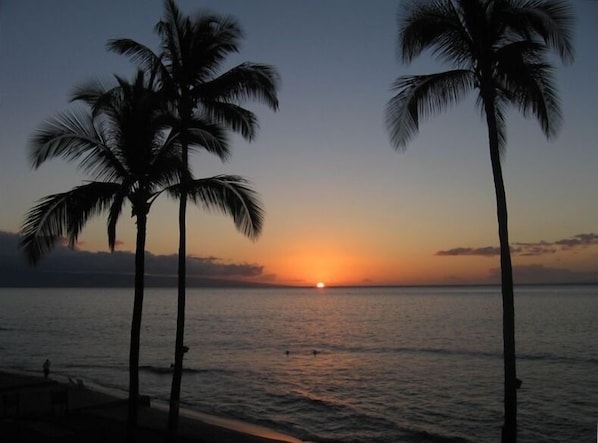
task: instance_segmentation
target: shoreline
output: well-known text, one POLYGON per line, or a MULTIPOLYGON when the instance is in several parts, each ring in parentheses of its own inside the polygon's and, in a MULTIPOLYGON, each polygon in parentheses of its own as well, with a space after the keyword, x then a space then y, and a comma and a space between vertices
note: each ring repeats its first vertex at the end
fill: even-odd
MULTIPOLYGON (((51 376, 47 381, 41 376, 0 370, 0 432, 6 442, 62 441, 117 442, 126 441, 127 399, 85 386, 82 382, 71 380, 65 383, 51 376)), ((299 439, 270 429, 231 418, 213 416, 181 407, 178 441, 183 442, 214 443, 304 443, 299 439)), ((168 441, 167 426, 168 404, 148 401, 146 405, 140 403, 137 440, 150 443, 168 441)))

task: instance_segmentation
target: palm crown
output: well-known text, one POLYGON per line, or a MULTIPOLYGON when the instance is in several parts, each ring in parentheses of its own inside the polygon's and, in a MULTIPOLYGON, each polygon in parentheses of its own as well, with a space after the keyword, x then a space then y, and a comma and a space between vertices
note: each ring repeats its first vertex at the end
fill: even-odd
MULTIPOLYGON (((166 0, 165 5, 165 17, 154 27, 162 42, 161 52, 158 56, 150 48, 131 39, 114 39, 109 41, 107 48, 121 54, 128 55, 148 72, 157 71, 159 83, 168 96, 180 119, 179 131, 193 133, 197 129, 186 124, 193 114, 198 119, 233 130, 248 140, 253 140, 259 126, 254 113, 242 107, 241 103, 248 99, 258 100, 275 110, 279 107, 276 91, 279 78, 274 68, 264 64, 244 62, 224 72, 221 65, 229 54, 238 52, 243 33, 233 18, 201 13, 192 18, 182 14, 172 0, 166 0)), ((195 144, 225 160, 229 155, 229 149, 225 139, 218 145, 195 144)), ((190 140, 191 148, 194 143, 190 140)))
POLYGON ((91 216, 107 211, 109 246, 114 249, 116 234, 116 223, 127 199, 131 205, 133 215, 146 215, 152 202, 160 193, 179 182, 184 172, 181 165, 179 142, 165 126, 166 118, 159 93, 148 84, 143 73, 139 72, 132 84, 117 76, 117 86, 108 90, 97 81, 77 89, 73 95, 73 100, 87 103, 89 109, 62 113, 44 123, 32 138, 30 153, 32 164, 36 168, 51 158, 63 158, 69 161, 77 161, 79 166, 93 180, 67 192, 47 196, 28 212, 22 231, 22 246, 29 260, 34 263, 52 248, 57 240, 64 236, 73 247, 83 227, 91 216))
POLYGON ((404 62, 408 63, 428 48, 439 59, 452 65, 454 69, 440 73, 399 77, 392 88, 398 92, 387 104, 386 121, 393 145, 398 149, 404 149, 409 140, 417 133, 420 119, 442 111, 448 106, 458 103, 472 89, 479 90, 478 105, 483 108, 485 102, 490 101, 494 103, 498 126, 499 147, 503 150, 505 142, 504 110, 507 105, 513 105, 526 116, 531 115, 538 119, 545 134, 550 137, 556 134, 561 118, 559 103, 554 85, 553 72, 548 60, 548 54, 553 50, 565 63, 573 60, 571 37, 572 17, 565 2, 553 0, 542 1, 534 0, 424 0, 410 3, 409 15, 402 21, 399 36, 400 53, 404 62))
MULTIPOLYGON (((116 224, 126 201, 130 202, 133 216, 146 215, 154 199, 163 192, 174 198, 180 197, 182 177, 188 182, 187 196, 195 203, 209 210, 215 210, 231 216, 237 228, 248 237, 256 238, 262 228, 263 212, 258 197, 244 178, 234 175, 223 175, 195 180, 182 164, 179 134, 171 129, 172 115, 167 112, 162 94, 151 87, 143 73, 139 71, 133 83, 116 76, 117 85, 108 89, 96 80, 76 89, 72 99, 86 103, 89 109, 85 111, 73 111, 59 114, 42 125, 32 138, 30 156, 35 169, 51 158, 63 158, 69 161, 77 161, 80 168, 94 180, 66 192, 47 196, 29 211, 22 229, 22 246, 29 261, 36 263, 64 236, 73 247, 89 217, 108 211, 108 237, 110 249, 114 249, 116 238, 116 224)), ((203 129, 197 136, 217 138, 221 132, 217 126, 193 120, 194 125, 203 129)))

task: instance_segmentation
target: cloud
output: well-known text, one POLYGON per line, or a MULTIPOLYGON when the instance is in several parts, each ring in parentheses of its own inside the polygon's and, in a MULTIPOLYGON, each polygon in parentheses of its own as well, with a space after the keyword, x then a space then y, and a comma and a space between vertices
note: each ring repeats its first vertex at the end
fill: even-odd
POLYGON ((440 256, 484 256, 488 257, 495 256, 500 254, 500 249, 497 247, 468 248, 463 247, 456 248, 447 250, 436 251, 435 255, 440 256))
MULTIPOLYGON (((132 284, 134 269, 134 253, 118 251, 112 253, 83 251, 77 248, 71 249, 63 242, 58 242, 54 250, 35 267, 28 266, 18 247, 19 238, 17 234, 0 231, 0 286, 30 286, 43 285, 45 281, 58 286, 60 281, 67 280, 68 285, 80 284, 84 286, 114 282, 115 286, 132 284)), ((214 256, 202 257, 195 256, 188 259, 187 266, 188 284, 218 281, 222 283, 229 280, 262 280, 264 267, 258 264, 242 263, 230 263, 214 256)), ((146 280, 150 285, 154 282, 167 285, 176 280, 178 264, 177 254, 167 255, 157 255, 146 251, 146 280)))
POLYGON ((274 282, 276 281, 278 277, 277 274, 273 273, 268 273, 270 274, 261 274, 258 278, 259 281, 266 282, 274 282))
POLYGON ((586 247, 591 246, 598 245, 598 234, 591 233, 587 234, 578 234, 572 238, 560 240, 554 243, 560 246, 564 249, 571 249, 581 247, 586 247))
MULTIPOLYGON (((196 276, 220 278, 227 277, 232 277, 251 278, 260 276, 263 271, 263 266, 255 264, 237 263, 225 263, 219 258, 211 256, 205 257, 189 256, 187 262, 187 274, 196 276)), ((176 275, 178 267, 178 257, 176 254, 166 255, 155 255, 146 251, 146 273, 149 275, 176 275)))
MULTIPOLYGON (((577 250, 598 245, 598 234, 589 233, 587 234, 578 234, 570 238, 563 239, 552 242, 543 241, 531 243, 516 242, 511 245, 511 251, 512 255, 525 256, 540 256, 554 254, 561 251, 570 251, 577 250)), ((447 250, 436 251, 435 255, 440 256, 475 256, 492 257, 500 255, 500 248, 490 246, 481 248, 459 247, 447 250)))
POLYGON ((524 256, 537 256, 553 254, 559 251, 559 247, 555 247, 554 243, 550 243, 543 241, 536 243, 515 243, 516 248, 511 248, 512 253, 517 255, 524 256))

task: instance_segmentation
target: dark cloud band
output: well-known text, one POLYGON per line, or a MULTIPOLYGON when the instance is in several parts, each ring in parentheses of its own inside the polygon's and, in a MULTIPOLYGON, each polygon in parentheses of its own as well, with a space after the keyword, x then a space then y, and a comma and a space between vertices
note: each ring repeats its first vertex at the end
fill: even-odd
MULTIPOLYGON (((48 284, 54 286, 71 286, 75 285, 92 286, 104 285, 125 286, 132 285, 134 268, 134 253, 118 251, 112 252, 92 252, 69 248, 63 243, 58 243, 54 250, 39 265, 34 268, 28 266, 18 249, 18 234, 0 231, 0 286, 42 286, 48 284)), ((228 263, 219 258, 211 256, 207 257, 189 257, 187 267, 189 285, 216 284, 221 285, 237 281, 244 282, 257 279, 262 280, 264 267, 258 264, 240 263, 228 263)), ((177 255, 156 255, 146 251, 146 281, 148 285, 170 286, 176 283, 178 259, 177 255)))

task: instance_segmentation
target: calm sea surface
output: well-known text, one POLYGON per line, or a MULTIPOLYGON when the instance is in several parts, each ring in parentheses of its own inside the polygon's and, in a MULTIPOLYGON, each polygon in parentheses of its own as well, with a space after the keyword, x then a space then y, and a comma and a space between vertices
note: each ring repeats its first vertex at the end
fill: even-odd
MULTIPOLYGON (((480 287, 443 288, 275 289, 189 289, 187 305, 186 353, 182 400, 187 408, 264 425, 308 441, 354 443, 435 442, 498 442, 502 420, 502 363, 501 302, 498 288, 480 287)), ((524 382, 519 392, 519 426, 521 442, 595 442, 598 410, 598 286, 540 286, 516 288, 518 375, 524 382)), ((0 369, 40 372, 45 358, 52 360, 52 374, 82 378, 88 383, 125 392, 133 290, 117 289, 0 289, 0 369)), ((148 289, 146 294, 142 331, 141 366, 141 391, 155 398, 167 400, 171 382, 170 365, 174 348, 176 291, 172 289, 148 289)))

